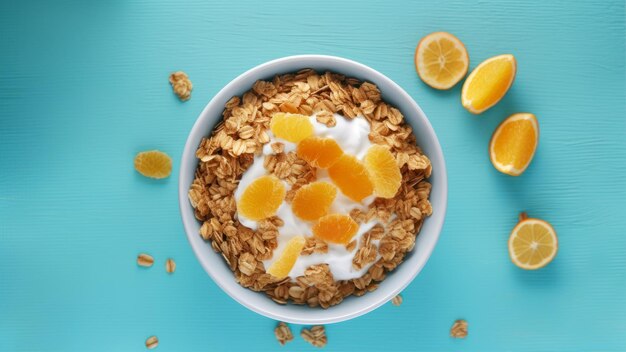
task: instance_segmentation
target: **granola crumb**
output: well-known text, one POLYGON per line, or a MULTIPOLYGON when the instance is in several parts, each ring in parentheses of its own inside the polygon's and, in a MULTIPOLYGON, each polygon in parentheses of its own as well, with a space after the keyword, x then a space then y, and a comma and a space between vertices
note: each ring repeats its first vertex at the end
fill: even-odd
POLYGON ((402 304, 403 300, 402 296, 399 294, 394 297, 393 297, 391 301, 394 306, 400 306, 402 304))
POLYGON ((172 86, 174 93, 178 96, 181 101, 186 101, 190 99, 191 93, 193 87, 191 82, 187 74, 181 71, 173 72, 169 77, 169 81, 172 86))
POLYGON ((170 258, 168 258, 166 262, 166 272, 169 273, 174 273, 174 272, 176 269, 176 264, 174 260, 170 258))
POLYGON ((454 338, 463 338, 467 337, 468 333, 468 324, 465 320, 461 319, 457 320, 456 320, 450 330, 450 336, 454 338))
POLYGON ((148 338, 147 338, 145 342, 146 348, 149 349, 153 349, 157 347, 158 345, 158 339, 156 336, 152 336, 148 338))
POLYGON ((146 267, 150 267, 152 266, 154 262, 154 258, 152 256, 145 253, 140 253, 137 258, 137 264, 140 266, 146 267))
POLYGON ((318 326, 313 326, 310 330, 303 328, 301 332, 301 335, 303 339, 312 345, 319 348, 324 347, 327 343, 327 339, 324 326, 320 325, 316 325, 318 326))
POLYGON ((274 142, 276 143, 272 143, 271 147, 273 152, 276 154, 280 154, 284 152, 284 144, 280 142, 274 142))
POLYGON ((293 340, 293 336, 291 330, 287 324, 283 322, 279 322, 277 326, 274 331, 276 338, 281 345, 285 345, 288 342, 293 340))

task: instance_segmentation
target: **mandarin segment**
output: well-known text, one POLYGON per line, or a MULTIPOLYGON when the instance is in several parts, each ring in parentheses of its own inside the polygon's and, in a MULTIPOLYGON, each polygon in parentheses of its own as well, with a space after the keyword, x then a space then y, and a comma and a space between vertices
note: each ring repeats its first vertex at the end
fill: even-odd
POLYGON ((309 117, 301 114, 281 113, 275 113, 270 120, 270 129, 275 136, 293 143, 297 143, 310 136, 314 133, 314 129, 309 117))
POLYGON ((156 150, 151 151, 145 151, 137 154, 134 160, 134 166, 136 170, 144 176, 157 179, 167 178, 171 174, 172 166, 172 160, 166 153, 156 150))
POLYGON ((332 167, 328 169, 329 176, 341 191, 344 194, 351 199, 357 202, 361 202, 364 198, 370 196, 373 192, 373 185, 365 166, 357 159, 353 155, 343 154, 332 167))
POLYGON ((350 216, 342 214, 330 214, 320 218, 317 223, 313 226, 312 231, 315 236, 328 242, 343 244, 348 244, 357 232, 359 227, 358 225, 350 216))
POLYGON ((335 186, 326 182, 313 182, 298 189, 295 194, 291 204, 293 213, 302 220, 315 220, 327 214, 337 194, 337 190, 335 186))
POLYGON ((261 220, 273 216, 281 205, 285 197, 286 191, 284 184, 279 179, 274 176, 262 176, 254 181, 244 190, 242 195, 237 204, 238 213, 251 220, 261 220))
POLYGON ((396 194, 401 185, 402 177, 400 170, 394 157, 388 148, 381 145, 373 145, 368 150, 364 160, 364 164, 369 173, 372 182, 374 187, 374 192, 378 197, 385 198, 393 198, 396 194))
POLYGON ((324 169, 331 167, 341 156, 343 152, 341 148, 335 140, 330 138, 323 138, 312 136, 303 140, 298 144, 296 152, 298 156, 308 162, 311 166, 324 169))
POLYGON ((416 48, 414 60, 417 72, 420 78, 428 85, 436 89, 449 89, 461 80, 467 72, 469 64, 469 57, 466 49, 462 42, 452 34, 445 32, 436 32, 428 35, 421 39, 416 48))
POLYGON ((288 241, 285 248, 278 259, 274 261, 267 271, 267 273, 277 278, 283 278, 289 275, 289 273, 295 264, 304 246, 306 241, 303 236, 296 236, 288 241))

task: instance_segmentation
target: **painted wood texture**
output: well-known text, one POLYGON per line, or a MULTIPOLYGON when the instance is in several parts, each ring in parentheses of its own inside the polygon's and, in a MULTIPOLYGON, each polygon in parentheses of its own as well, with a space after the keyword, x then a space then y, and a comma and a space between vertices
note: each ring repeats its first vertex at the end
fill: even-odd
MULTIPOLYGON (((2 1, 0 10, 0 351, 139 351, 150 334, 160 337, 158 351, 283 351, 273 337, 274 322, 246 310, 221 292, 199 266, 184 236, 177 205, 177 174, 163 181, 147 180, 133 171, 132 157, 139 151, 157 148, 173 155, 176 172, 186 135, 203 107, 220 88, 243 71, 269 59, 301 53, 334 54, 359 61, 385 73, 408 91, 429 116, 443 146, 449 173, 449 209, 442 237, 428 265, 404 293, 402 307, 387 305, 357 320, 329 326, 327 351, 557 351, 626 351, 626 129, 625 12, 622 0, 592 1, 460 1, 341 2, 325 0, 307 2, 253 1, 2 1), (472 67, 490 56, 510 52, 518 58, 518 77, 502 103, 480 116, 469 115, 460 105, 460 87, 439 93, 420 82, 413 68, 413 52, 419 37, 436 30, 451 31, 467 45, 472 67), (534 112, 540 121, 541 137, 536 158, 524 175, 516 179, 497 173, 488 162, 487 143, 495 126, 509 114, 522 111, 534 112), (520 271, 510 263, 506 246, 508 235, 522 209, 551 222, 559 233, 560 251, 553 264, 537 272, 520 271), (166 78, 174 70, 186 70, 195 85, 191 100, 181 104, 172 93, 166 78), (449 339, 448 330, 456 318, 468 319, 470 333, 466 340, 449 339), (155 267, 146 270, 135 265, 136 254, 145 251, 155 256, 155 267), (163 265, 169 256, 178 262, 175 275, 167 275, 163 265)), ((286 348, 293 351, 313 349, 298 337, 286 348)), ((298 336, 300 325, 291 327, 298 336)))

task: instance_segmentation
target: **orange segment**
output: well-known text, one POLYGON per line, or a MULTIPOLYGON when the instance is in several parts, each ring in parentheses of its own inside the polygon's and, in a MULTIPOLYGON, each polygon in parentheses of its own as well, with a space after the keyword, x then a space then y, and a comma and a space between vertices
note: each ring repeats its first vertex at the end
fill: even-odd
POLYGON ((449 89, 459 82, 467 74, 469 63, 469 59, 466 48, 460 40, 452 34, 445 32, 436 32, 428 35, 421 39, 416 48, 414 59, 417 72, 420 78, 428 85, 436 89, 449 89))
POLYGON ((284 184, 279 179, 274 176, 262 176, 251 183, 244 191, 237 204, 237 211, 243 216, 252 220, 261 220, 273 216, 284 200, 286 192, 284 184))
POLYGON ((353 156, 344 153, 333 166, 328 169, 329 175, 333 182, 337 185, 341 192, 351 199, 357 202, 361 202, 362 199, 372 194, 373 192, 373 184, 364 165, 357 159, 353 156))
POLYGON ((498 171, 513 176, 519 176, 526 170, 533 158, 538 144, 539 134, 538 122, 534 114, 527 113, 518 113, 512 115, 503 121, 496 129, 491 139, 489 149, 491 162, 498 171))
POLYGON ((331 205, 335 198, 337 193, 336 187, 329 183, 325 182, 313 182, 298 189, 296 192, 292 201, 292 210, 295 215, 304 220, 315 220, 327 214, 331 205))
POLYGON ((473 70, 464 83, 462 90, 462 105, 470 112, 476 114, 482 113, 499 102, 508 91, 514 80, 516 73, 516 61, 513 55, 506 54, 487 59, 480 64, 473 70))
POLYGON ((343 153, 341 148, 334 139, 316 137, 312 136, 303 140, 298 144, 296 152, 298 156, 308 162, 311 166, 325 169, 331 166, 340 158, 343 153))
POLYGON ((317 237, 329 242, 341 244, 345 244, 349 243, 353 236, 357 233, 359 226, 350 216, 342 214, 332 214, 321 217, 318 221, 312 228, 313 234, 317 237))
POLYGON ((535 270, 543 267, 552 261, 556 255, 558 250, 558 239, 555 231, 551 225, 547 222, 539 219, 527 218, 525 213, 520 214, 520 221, 511 233, 508 244, 510 257, 514 264, 522 269, 531 270, 535 270))
POLYGON ((138 172, 147 177, 158 179, 166 178, 171 174, 172 166, 172 160, 166 153, 156 150, 151 151, 139 152, 134 159, 134 167, 138 172))
POLYGON ((314 132, 313 126, 308 117, 300 114, 280 113, 275 113, 270 121, 270 128, 273 134, 277 137, 286 140, 290 142, 297 143, 313 134, 314 132))
POLYGON ((400 170, 393 155, 388 148, 381 145, 373 145, 368 150, 364 159, 364 163, 374 187, 374 192, 378 197, 387 198, 393 198, 401 185, 402 177, 400 170))
POLYGON ((305 244, 305 240, 303 236, 296 236, 288 241, 285 248, 278 259, 273 263, 267 271, 269 274, 277 278, 283 278, 289 275, 289 273, 293 267, 299 256, 305 244))

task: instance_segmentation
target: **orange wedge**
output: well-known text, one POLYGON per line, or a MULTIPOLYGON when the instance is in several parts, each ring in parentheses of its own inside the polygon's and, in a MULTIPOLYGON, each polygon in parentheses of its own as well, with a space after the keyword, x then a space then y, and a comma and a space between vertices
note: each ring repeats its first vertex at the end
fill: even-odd
POLYGON ((509 240, 508 245, 510 257, 513 263, 520 268, 528 270, 535 270, 544 267, 553 260, 557 253, 558 249, 558 239, 555 231, 549 223, 543 220, 531 218, 527 218, 526 213, 520 214, 520 221, 512 231, 509 240))
POLYGON ((513 82, 516 74, 516 61, 513 55, 505 54, 487 59, 477 66, 471 73, 463 84, 462 93, 462 104, 470 113, 479 114, 495 105, 502 99, 509 89, 513 82))
POLYGON ((374 188, 374 192, 378 197, 385 198, 393 198, 401 185, 402 177, 400 170, 393 155, 387 147, 380 145, 373 145, 368 150, 364 158, 364 164, 368 171, 374 188))
POLYGON ((247 186, 237 204, 238 213, 252 220, 261 220, 273 216, 281 205, 286 195, 286 190, 284 184, 279 179, 274 176, 262 176, 255 180, 247 186))
POLYGON ((269 274, 277 278, 283 278, 289 275, 289 273, 295 264, 305 244, 305 240, 303 236, 296 236, 288 241, 285 248, 278 259, 273 263, 267 271, 269 274))
POLYGON ((519 176, 526 170, 533 158, 538 144, 539 134, 539 129, 538 122, 534 114, 528 113, 518 113, 512 115, 506 119, 496 128, 490 142, 489 150, 491 162, 498 171, 513 176, 519 176))
POLYGON ((466 49, 464 45, 458 38, 451 34, 446 32, 436 32, 423 37, 418 44, 415 51, 414 61, 417 72, 419 76, 425 83, 433 88, 443 90, 452 88, 456 84, 465 76, 468 70, 469 62, 469 57, 466 49))
POLYGON ((310 136, 315 132, 312 124, 307 116, 299 114, 281 113, 275 113, 270 120, 270 129, 275 136, 293 143, 297 143, 310 136))

